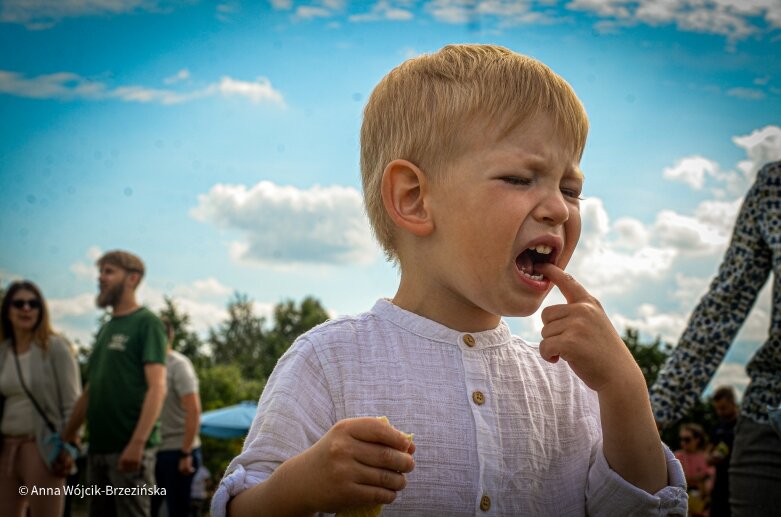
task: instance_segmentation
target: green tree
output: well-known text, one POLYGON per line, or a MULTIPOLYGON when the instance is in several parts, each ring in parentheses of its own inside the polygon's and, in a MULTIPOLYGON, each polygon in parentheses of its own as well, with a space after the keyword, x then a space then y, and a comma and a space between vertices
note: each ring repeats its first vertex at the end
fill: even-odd
MULTIPOLYGON (((257 401, 278 359, 290 346, 298 336, 328 319, 328 314, 318 300, 313 297, 307 297, 298 304, 291 300, 286 300, 276 305, 273 312, 273 324, 270 329, 264 328, 267 320, 254 314, 253 303, 247 296, 236 293, 228 304, 228 318, 215 329, 210 330, 208 341, 212 351, 211 362, 196 369, 200 383, 202 406, 205 411, 230 406, 246 400, 257 401)), ((201 436, 205 464, 212 473, 213 480, 218 481, 228 464, 241 451, 242 439, 224 440, 201 436)))
POLYGON ((198 334, 190 329, 191 321, 190 315, 180 310, 172 298, 164 296, 165 307, 159 311, 160 318, 170 323, 173 329, 173 338, 172 345, 173 349, 188 357, 196 368, 200 366, 205 366, 209 360, 203 351, 204 345, 198 334))
POLYGON ((243 294, 235 293, 232 299, 228 303, 228 318, 215 329, 210 329, 208 341, 211 348, 213 364, 220 365, 235 364, 239 366, 242 377, 249 379, 265 379, 265 374, 267 367, 265 363, 267 359, 264 353, 266 332, 264 330, 265 318, 254 315, 253 301, 243 294))
POLYGON ((318 300, 311 296, 306 298, 297 306, 293 300, 286 300, 276 305, 274 309, 274 325, 265 337, 264 350, 263 371, 264 379, 269 377, 278 360, 299 336, 314 327, 328 320, 329 316, 325 309, 318 300))
MULTIPOLYGON (((203 411, 217 409, 233 405, 246 400, 254 402, 258 400, 264 386, 264 382, 259 380, 249 380, 242 377, 240 365, 235 364, 221 364, 196 369, 199 380, 200 394, 203 411)), ((241 450, 243 438, 227 439, 219 439, 201 435, 202 445, 201 445, 204 464, 211 474, 214 482, 218 482, 231 460, 239 454, 241 450)))
POLYGON ((662 343, 659 336, 651 343, 645 344, 639 342, 639 332, 631 328, 627 328, 622 338, 640 367, 649 388, 657 378, 659 373, 672 349, 671 345, 662 343))

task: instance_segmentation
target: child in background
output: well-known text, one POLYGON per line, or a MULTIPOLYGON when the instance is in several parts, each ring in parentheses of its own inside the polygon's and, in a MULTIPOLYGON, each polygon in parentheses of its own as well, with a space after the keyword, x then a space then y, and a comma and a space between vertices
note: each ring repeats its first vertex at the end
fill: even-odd
POLYGON ((374 90, 366 106, 361 133, 361 167, 365 204, 373 230, 388 257, 400 266, 400 286, 392 299, 380 299, 368 313, 329 321, 299 338, 277 365, 264 390, 242 453, 230 464, 212 502, 213 516, 296 515, 339 512, 349 508, 385 504, 383 515, 686 515, 686 495, 681 465, 659 440, 642 373, 601 307, 575 279, 563 271, 574 252, 581 230, 579 202, 584 177, 579 168, 588 128, 585 111, 569 85, 544 64, 501 47, 486 45, 450 45, 435 53, 410 59, 389 73, 374 90), (529 316, 537 310, 555 283, 568 302, 544 309, 542 339, 538 345, 512 335, 501 316, 529 316), (414 433, 414 445, 404 433, 414 433))
POLYGON ((714 468, 708 464, 708 455, 706 449, 707 442, 705 432, 699 424, 688 423, 681 426, 679 432, 680 449, 675 452, 675 457, 681 462, 686 480, 689 499, 689 515, 693 517, 709 517, 708 507, 714 474, 714 468))

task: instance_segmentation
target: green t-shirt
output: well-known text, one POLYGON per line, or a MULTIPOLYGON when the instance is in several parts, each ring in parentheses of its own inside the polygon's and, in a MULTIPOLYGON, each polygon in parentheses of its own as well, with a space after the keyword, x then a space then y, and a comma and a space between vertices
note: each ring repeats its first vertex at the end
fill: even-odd
MULTIPOLYGON (((90 451, 97 453, 121 453, 130 440, 140 415, 147 388, 144 365, 148 363, 165 363, 167 344, 164 323, 148 309, 142 307, 130 314, 113 318, 99 330, 96 341, 88 362, 89 401, 87 415, 90 451)), ((160 440, 158 428, 160 423, 156 423, 146 445, 147 448, 157 446, 160 440)))

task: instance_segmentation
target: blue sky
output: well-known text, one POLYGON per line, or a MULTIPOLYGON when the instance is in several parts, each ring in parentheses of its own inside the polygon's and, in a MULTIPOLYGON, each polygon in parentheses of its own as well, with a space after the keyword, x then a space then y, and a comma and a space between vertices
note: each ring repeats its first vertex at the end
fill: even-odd
MULTIPOLYGON (((395 292, 397 276, 373 242, 362 213, 358 164, 358 135, 363 105, 378 79, 403 60, 454 42, 496 43, 544 61, 572 84, 589 112, 592 130, 582 164, 586 177, 583 238, 570 269, 602 301, 618 329, 634 325, 649 339, 658 335, 674 343, 719 264, 740 202, 760 165, 781 155, 781 3, 773 0, 570 0, 488 1, 466 0, 349 2, 340 0, 298 1, 1 0, 0 8, 0 231, 5 238, 0 251, 0 281, 29 277, 40 285, 49 299, 56 327, 85 344, 94 328, 95 258, 103 251, 121 247, 139 253, 149 270, 140 295, 148 306, 159 308, 164 294, 174 297, 202 332, 222 320, 226 301, 236 289, 253 297, 261 314, 283 299, 315 295, 335 314, 357 313, 395 292)), ((769 321, 769 293, 765 290, 716 381, 744 385, 743 364, 764 337, 769 321)), ((533 340, 539 339, 539 317, 509 320, 513 330, 533 340)), ((548 303, 563 301, 554 293, 548 303)))

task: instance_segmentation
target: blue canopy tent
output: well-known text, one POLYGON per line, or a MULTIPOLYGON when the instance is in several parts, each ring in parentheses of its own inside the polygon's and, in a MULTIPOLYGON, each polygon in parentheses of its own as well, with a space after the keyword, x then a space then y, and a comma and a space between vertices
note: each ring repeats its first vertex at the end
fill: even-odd
POLYGON ((243 401, 238 404, 206 412, 201 415, 201 424, 200 433, 207 436, 226 439, 245 436, 248 432, 255 415, 257 406, 256 402, 250 401, 243 401))

